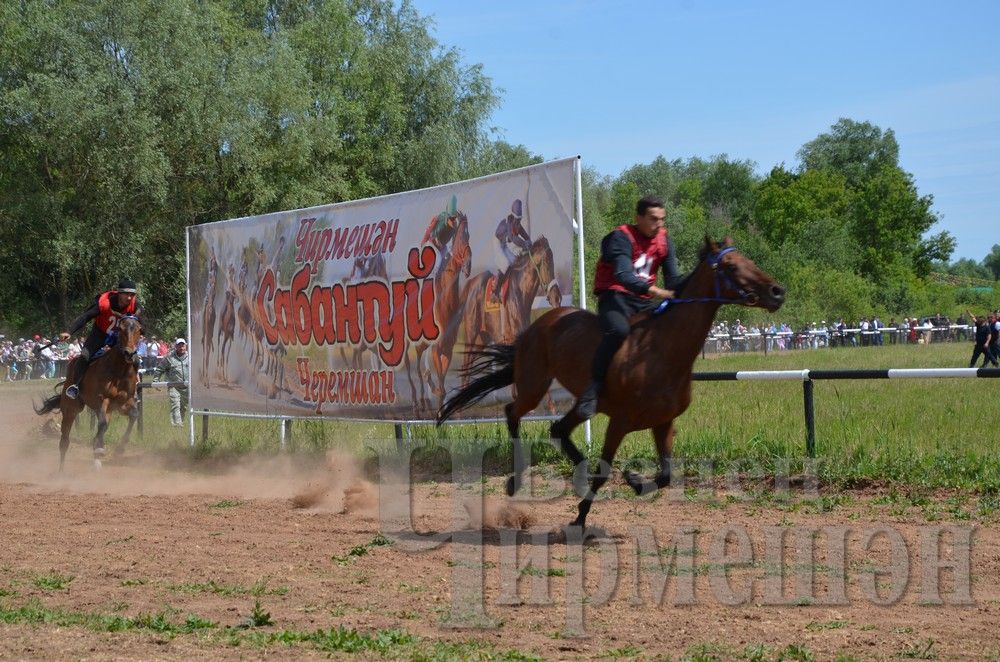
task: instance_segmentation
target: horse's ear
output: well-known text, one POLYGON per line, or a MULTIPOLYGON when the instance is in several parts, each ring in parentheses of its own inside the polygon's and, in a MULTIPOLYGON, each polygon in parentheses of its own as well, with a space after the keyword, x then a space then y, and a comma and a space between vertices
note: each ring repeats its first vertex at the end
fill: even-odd
POLYGON ((705 245, 705 249, 710 252, 714 253, 718 251, 718 246, 715 241, 710 238, 708 234, 704 235, 705 245))
POLYGON ((727 235, 724 240, 724 247, 732 247, 734 244, 733 240, 731 236, 727 235))

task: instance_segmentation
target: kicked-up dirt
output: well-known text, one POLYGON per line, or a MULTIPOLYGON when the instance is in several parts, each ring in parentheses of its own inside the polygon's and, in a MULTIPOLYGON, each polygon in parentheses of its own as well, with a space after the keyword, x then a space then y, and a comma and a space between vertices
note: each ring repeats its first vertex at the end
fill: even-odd
POLYGON ((577 499, 560 477, 535 481, 535 497, 511 502, 502 497, 503 479, 415 483, 384 476, 385 486, 367 481, 348 458, 335 457, 310 468, 285 456, 246 460, 222 472, 170 465, 136 447, 94 472, 86 443, 72 445, 64 474, 57 473, 57 441, 42 433, 42 420, 30 410, 31 391, 7 388, 0 397, 0 624, 0 657, 8 659, 204 659, 348 656, 443 659, 536 656, 549 659, 630 657, 723 659, 984 658, 1000 656, 1000 547, 993 501, 973 495, 939 494, 915 500, 886 492, 835 494, 795 487, 777 493, 701 486, 673 487, 652 498, 631 498, 617 474, 589 515, 595 537, 584 543, 560 528, 575 516, 577 499))

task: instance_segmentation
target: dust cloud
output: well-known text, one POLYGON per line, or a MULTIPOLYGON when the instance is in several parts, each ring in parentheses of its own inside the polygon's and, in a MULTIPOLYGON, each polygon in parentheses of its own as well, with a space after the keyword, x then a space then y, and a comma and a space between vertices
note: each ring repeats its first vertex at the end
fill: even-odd
POLYGON ((0 398, 0 417, 5 423, 0 429, 0 482, 30 485, 37 492, 57 492, 122 496, 166 496, 199 495, 247 499, 289 499, 295 507, 340 513, 369 513, 377 509, 377 492, 374 486, 363 479, 359 465, 352 457, 334 452, 327 454, 326 461, 304 467, 302 459, 287 455, 261 457, 247 456, 236 459, 232 465, 209 472, 178 453, 165 455, 130 446, 121 457, 113 455, 119 439, 109 436, 109 452, 100 471, 95 470, 90 444, 91 433, 86 423, 73 433, 64 471, 59 473, 59 413, 39 417, 32 409, 32 402, 41 400, 35 388, 6 389, 0 398))

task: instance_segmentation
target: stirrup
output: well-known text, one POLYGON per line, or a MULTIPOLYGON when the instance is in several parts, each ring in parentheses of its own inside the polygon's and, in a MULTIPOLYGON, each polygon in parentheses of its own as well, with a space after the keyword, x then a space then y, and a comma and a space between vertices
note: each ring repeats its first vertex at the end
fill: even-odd
POLYGON ((79 387, 75 384, 68 387, 65 391, 66 396, 71 399, 77 399, 79 395, 79 387))

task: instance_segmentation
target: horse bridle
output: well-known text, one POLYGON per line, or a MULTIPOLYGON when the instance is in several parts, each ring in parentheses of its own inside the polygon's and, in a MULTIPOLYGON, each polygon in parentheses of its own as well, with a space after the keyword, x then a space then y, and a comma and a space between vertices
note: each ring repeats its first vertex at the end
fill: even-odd
MULTIPOLYGON (((116 341, 116 344, 120 352, 124 355, 126 359, 131 361, 134 357, 137 350, 127 350, 124 345, 125 344, 116 341)), ((116 314, 119 320, 119 327, 121 322, 127 319, 131 319, 139 323, 139 320, 137 316, 129 314, 122 315, 120 314, 116 314)), ((121 334, 116 333, 116 336, 121 334)))
MULTIPOLYGON (((530 247, 528 250, 528 260, 532 265, 538 278, 539 284, 543 283, 543 278, 541 273, 539 264, 532 252, 530 247)), ((558 282, 555 276, 553 267, 553 278, 546 286, 544 290, 547 296, 553 287, 558 287, 558 282)))
POLYGON ((732 303, 753 306, 758 302, 759 298, 755 293, 749 292, 735 283, 725 269, 720 269, 721 260, 724 256, 737 250, 734 246, 728 246, 710 255, 707 260, 713 272, 714 297, 701 297, 664 299, 651 313, 655 315, 664 312, 671 304, 694 303, 718 303, 727 304, 732 303), (735 298, 722 296, 722 290, 725 288, 735 291, 739 295, 735 298))

